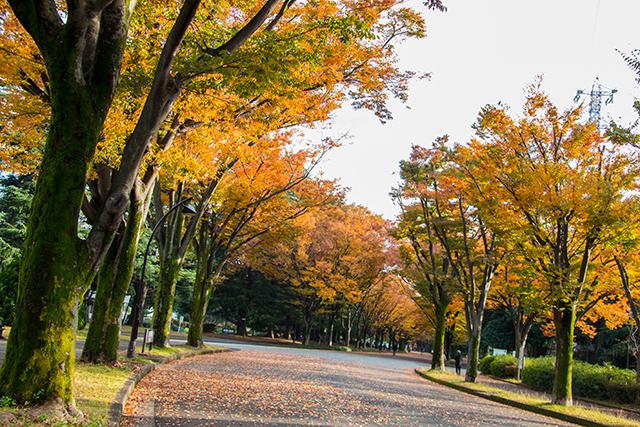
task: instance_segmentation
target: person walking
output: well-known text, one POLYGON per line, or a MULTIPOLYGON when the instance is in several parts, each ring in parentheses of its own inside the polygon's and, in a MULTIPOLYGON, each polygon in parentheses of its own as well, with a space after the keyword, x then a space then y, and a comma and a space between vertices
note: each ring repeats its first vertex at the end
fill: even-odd
POLYGON ((462 354, 460 350, 457 350, 454 356, 455 364, 455 370, 456 374, 460 375, 461 373, 461 368, 462 354))

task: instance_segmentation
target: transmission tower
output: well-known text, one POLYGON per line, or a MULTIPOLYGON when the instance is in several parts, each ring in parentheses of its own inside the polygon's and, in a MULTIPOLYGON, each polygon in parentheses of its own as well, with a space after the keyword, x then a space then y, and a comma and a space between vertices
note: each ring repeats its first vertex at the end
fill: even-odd
POLYGON ((600 84, 599 78, 596 77, 590 92, 580 89, 574 98, 574 102, 579 102, 583 96, 590 98, 589 103, 589 121, 595 123, 600 127, 601 115, 601 110, 603 99, 606 106, 613 102, 613 98, 617 90, 608 88, 600 84))

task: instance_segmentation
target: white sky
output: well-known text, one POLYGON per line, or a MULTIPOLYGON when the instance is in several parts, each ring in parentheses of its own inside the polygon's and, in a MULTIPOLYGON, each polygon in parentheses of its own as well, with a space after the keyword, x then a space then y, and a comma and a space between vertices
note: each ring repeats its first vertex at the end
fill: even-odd
POLYGON ((539 73, 544 76, 543 86, 556 104, 563 108, 570 106, 578 88, 589 89, 597 75, 605 86, 618 89, 613 105, 603 107, 603 117, 621 118, 631 122, 635 117, 631 108, 634 98, 640 95, 634 76, 615 49, 627 52, 640 47, 640 30, 636 29, 640 12, 640 0, 444 0, 449 10, 445 13, 425 11, 428 33, 425 39, 404 43, 398 50, 402 68, 431 73, 431 80, 418 80, 412 83, 408 107, 397 103, 392 104, 394 119, 383 126, 369 111, 355 111, 345 108, 337 112, 330 128, 322 131, 323 135, 338 136, 348 132, 352 139, 349 143, 329 154, 323 165, 325 178, 338 178, 343 185, 350 188, 349 201, 361 204, 392 220, 398 212, 387 194, 398 179, 395 174, 400 160, 407 158, 412 144, 429 145, 438 135, 449 134, 455 142, 465 142, 473 133, 471 127, 481 106, 502 101, 519 114, 524 97, 524 89, 539 73))

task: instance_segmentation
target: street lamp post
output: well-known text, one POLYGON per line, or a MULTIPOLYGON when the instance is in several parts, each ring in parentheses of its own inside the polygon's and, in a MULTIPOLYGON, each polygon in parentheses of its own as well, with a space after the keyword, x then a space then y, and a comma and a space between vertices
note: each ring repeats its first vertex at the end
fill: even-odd
POLYGON ((154 227, 148 242, 146 246, 140 278, 136 282, 136 291, 134 301, 134 305, 132 313, 132 326, 129 344, 127 351, 127 357, 131 358, 135 356, 135 348, 139 327, 143 323, 144 317, 144 304, 146 299, 147 289, 145 285, 144 280, 148 255, 151 243, 157 230, 164 222, 167 217, 178 208, 183 207, 187 213, 196 213, 193 207, 186 204, 193 199, 189 197, 180 201, 170 208, 160 219, 154 227))

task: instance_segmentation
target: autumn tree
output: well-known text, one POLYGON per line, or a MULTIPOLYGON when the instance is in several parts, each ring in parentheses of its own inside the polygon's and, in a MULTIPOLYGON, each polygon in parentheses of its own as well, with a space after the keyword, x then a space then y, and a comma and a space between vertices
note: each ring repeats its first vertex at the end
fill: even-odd
POLYGON ((291 283, 292 287, 299 296, 300 306, 304 326, 303 339, 307 345, 310 341, 313 327, 320 311, 328 309, 329 319, 327 340, 332 342, 333 329, 331 325, 335 320, 336 304, 340 307, 359 302, 363 295, 363 289, 378 275, 384 264, 384 248, 386 237, 385 224, 383 220, 359 206, 337 204, 314 210, 295 221, 291 230, 286 237, 267 246, 258 247, 254 260, 265 272, 281 281, 291 283))
MULTIPOLYGON (((171 75, 174 59, 201 1, 185 1, 164 43, 145 105, 134 130, 125 143, 118 167, 97 209, 96 220, 86 239, 79 239, 77 231, 78 221, 85 194, 85 186, 98 141, 118 83, 122 59, 135 2, 121 1, 83 2, 61 7, 54 1, 10 1, 13 12, 35 43, 46 69, 45 83, 51 114, 28 229, 18 292, 18 315, 11 334, 1 376, 5 392, 21 401, 31 400, 36 393, 44 399, 60 397, 73 413, 72 378, 74 359, 73 315, 78 300, 102 263, 129 203, 129 196, 145 153, 180 92, 182 79, 171 75), (56 261, 42 264, 43 259, 56 261)), ((258 28, 254 28, 233 39, 236 48, 258 28)), ((253 27, 260 26, 269 16, 263 10, 262 19, 253 20, 253 27)))
POLYGON ((419 274, 410 279, 416 288, 419 298, 427 301, 432 307, 435 319, 434 326, 434 343, 432 369, 444 370, 445 354, 445 335, 447 310, 452 300, 454 281, 450 260, 446 255, 437 231, 439 218, 439 198, 437 191, 441 177, 436 171, 440 166, 431 161, 443 157, 436 152, 434 159, 429 159, 429 152, 418 147, 414 147, 411 158, 400 163, 402 181, 399 188, 392 193, 393 200, 402 208, 395 235, 399 239, 404 239, 407 243, 403 252, 407 266, 419 274))
POLYGON ((412 295, 413 289, 407 281, 394 274, 385 274, 381 280, 374 284, 371 290, 366 295, 364 308, 372 329, 377 331, 377 338, 379 345, 386 335, 394 356, 398 350, 405 350, 406 345, 428 329, 428 321, 424 312, 416 303, 412 295))
POLYGON ((271 233, 276 233, 288 222, 306 213, 309 209, 326 204, 334 199, 332 183, 309 178, 312 167, 308 153, 300 152, 282 156, 282 153, 276 152, 248 164, 239 163, 225 176, 218 191, 200 222, 194 236, 194 247, 197 268, 192 299, 188 343, 193 346, 202 346, 202 328, 209 300, 229 260, 239 258, 246 247, 259 244, 271 233))
POLYGON ((472 142, 471 147, 478 152, 479 170, 493 182, 494 197, 502 202, 495 207, 495 223, 509 230, 519 243, 519 251, 532 269, 544 277, 549 296, 557 350, 553 399, 556 404, 572 404, 571 382, 574 331, 578 314, 598 295, 599 278, 592 266, 598 250, 611 238, 612 225, 624 219, 623 199, 625 194, 634 188, 637 175, 633 157, 614 146, 607 145, 594 124, 582 122, 582 108, 578 107, 562 112, 551 103, 538 84, 529 87, 522 117, 514 118, 503 105, 482 108, 477 125, 478 139, 472 142))
MULTIPOLYGON (((402 93, 406 79, 386 60, 393 56, 390 41, 396 38, 418 36, 422 31, 421 20, 407 8, 395 13, 388 5, 366 8, 354 7, 344 20, 330 21, 337 9, 320 5, 298 5, 299 16, 312 19, 281 20, 293 3, 268 0, 260 7, 247 6, 243 9, 214 8, 220 15, 214 16, 202 8, 199 0, 185 1, 179 11, 164 9, 155 26, 159 37, 146 39, 158 60, 152 59, 152 77, 140 86, 139 107, 133 105, 134 125, 124 141, 106 183, 101 186, 98 198, 85 201, 85 187, 105 120, 118 86, 123 53, 132 16, 145 26, 145 17, 153 16, 152 7, 176 7, 171 4, 150 3, 136 6, 143 9, 139 15, 133 1, 83 2, 64 7, 54 1, 9 2, 14 13, 37 47, 31 63, 41 59, 45 66, 34 75, 22 74, 11 89, 25 91, 14 99, 29 94, 37 97, 50 108, 50 122, 31 129, 45 129, 48 141, 44 150, 27 238, 29 250, 24 259, 19 289, 18 307, 31 306, 32 310, 22 309, 13 329, 2 374, 6 392, 22 401, 29 400, 36 391, 46 398, 58 396, 71 403, 71 371, 73 367, 73 309, 77 300, 102 264, 116 235, 127 236, 134 234, 121 229, 145 155, 160 131, 167 136, 177 130, 171 126, 163 128, 167 118, 178 126, 185 124, 170 115, 184 87, 205 87, 234 80, 240 75, 228 65, 247 58, 256 70, 290 64, 282 49, 271 49, 273 62, 259 63, 267 40, 284 47, 285 42, 275 36, 285 25, 294 31, 298 22, 312 27, 315 17, 332 29, 340 27, 340 35, 345 44, 353 37, 368 41, 344 73, 322 73, 324 81, 314 83, 311 88, 323 89, 325 82, 337 81, 364 82, 371 70, 386 63, 376 82, 369 78, 358 92, 362 107, 380 106, 389 92, 402 93), (77 227, 81 207, 93 204, 92 228, 86 240, 78 238, 77 227), (383 14, 387 19, 378 29, 390 36, 377 44, 369 34, 383 14), (240 50, 257 31, 263 35, 247 53, 240 50), (196 20, 202 30, 184 43, 189 27, 196 20), (34 370, 29 383, 16 379, 28 369, 34 370), (45 357, 50 363, 35 363, 45 349, 51 349, 45 357), (363 32, 351 32, 348 21, 367 30, 363 32), (43 259, 57 259, 44 269, 38 262, 43 259), (32 328, 35 323, 41 333, 33 337, 32 328), (216 46, 209 40, 224 40, 216 46), (47 337, 62 337, 54 343, 47 337), (56 301, 50 308, 45 301, 56 301)), ((12 40, 23 31, 15 26, 5 35, 12 40)), ((117 301, 122 293, 118 291, 105 300, 117 301)), ((289 55, 289 59, 304 59, 305 55, 289 55)), ((140 33, 133 33, 132 40, 141 41, 140 33)), ((138 224, 135 212, 128 224, 138 224)), ((143 201, 150 192, 148 187, 143 189, 143 201)), ((144 66, 150 62, 138 61, 133 66, 144 66)), ((129 271, 125 266, 110 271, 129 271)), ((132 247, 127 242, 119 248, 132 247)))

